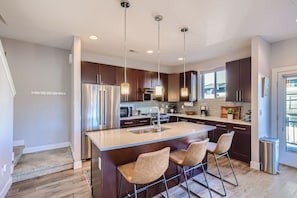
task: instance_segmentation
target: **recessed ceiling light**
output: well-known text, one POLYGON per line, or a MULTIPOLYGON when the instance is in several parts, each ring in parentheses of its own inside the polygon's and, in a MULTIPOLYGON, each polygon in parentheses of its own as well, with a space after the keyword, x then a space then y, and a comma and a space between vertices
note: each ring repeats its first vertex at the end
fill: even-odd
POLYGON ((297 18, 295 21, 297 22, 297 18))
POLYGON ((89 36, 89 39, 93 40, 97 40, 98 38, 98 37, 94 35, 90 35, 92 36, 89 36))
POLYGON ((147 50, 148 55, 149 54, 152 54, 153 52, 153 50, 147 50))
POLYGON ((182 61, 183 59, 183 57, 179 57, 178 60, 178 61, 182 61))

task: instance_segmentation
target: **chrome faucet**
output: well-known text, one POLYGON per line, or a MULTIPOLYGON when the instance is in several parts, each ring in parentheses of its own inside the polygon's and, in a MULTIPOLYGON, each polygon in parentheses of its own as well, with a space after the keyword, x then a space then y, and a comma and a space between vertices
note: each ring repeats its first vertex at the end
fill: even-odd
MULTIPOLYGON (((161 132, 160 116, 160 112, 159 107, 155 106, 156 107, 152 107, 151 110, 154 109, 158 110, 157 111, 157 127, 156 125, 157 132, 161 132)), ((153 124, 155 127, 154 123, 153 121, 153 124)))

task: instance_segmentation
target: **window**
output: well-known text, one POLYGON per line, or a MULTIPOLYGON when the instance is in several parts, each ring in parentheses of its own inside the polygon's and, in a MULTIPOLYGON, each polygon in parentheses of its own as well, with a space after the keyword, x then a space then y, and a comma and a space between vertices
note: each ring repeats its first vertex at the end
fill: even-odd
POLYGON ((201 75, 200 86, 201 84, 201 99, 208 99, 221 98, 225 98, 226 96, 226 74, 225 69, 223 70, 221 70, 209 72, 203 72, 201 75))

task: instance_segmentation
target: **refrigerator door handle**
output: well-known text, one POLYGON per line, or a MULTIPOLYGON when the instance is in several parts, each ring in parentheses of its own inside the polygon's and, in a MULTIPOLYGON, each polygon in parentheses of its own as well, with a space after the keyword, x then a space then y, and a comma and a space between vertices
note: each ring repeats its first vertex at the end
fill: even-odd
POLYGON ((107 107, 106 108, 107 102, 106 103, 107 100, 106 95, 107 97, 106 90, 103 91, 104 95, 104 125, 108 124, 107 123, 106 121, 107 113, 106 109, 107 107))
POLYGON ((100 102, 99 100, 100 107, 100 111, 97 113, 100 113, 100 126, 99 124, 100 128, 101 130, 102 128, 102 127, 104 124, 104 114, 103 110, 104 106, 102 109, 102 104, 104 104, 103 97, 102 96, 102 92, 103 92, 100 88, 99 93, 99 98, 100 102))

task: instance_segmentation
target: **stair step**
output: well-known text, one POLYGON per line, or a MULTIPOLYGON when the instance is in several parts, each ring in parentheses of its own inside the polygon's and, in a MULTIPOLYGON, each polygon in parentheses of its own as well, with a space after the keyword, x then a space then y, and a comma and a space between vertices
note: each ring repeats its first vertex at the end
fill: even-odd
POLYGON ((13 182, 17 182, 49 174, 59 172, 64 170, 73 169, 73 160, 71 151, 69 147, 64 148, 50 150, 32 153, 24 154, 21 158, 19 162, 15 167, 13 172, 12 177, 13 182))
POLYGON ((22 155, 23 155, 23 151, 25 147, 26 146, 22 145, 20 146, 15 146, 13 147, 14 157, 14 166, 16 166, 16 165, 19 161, 22 155))

